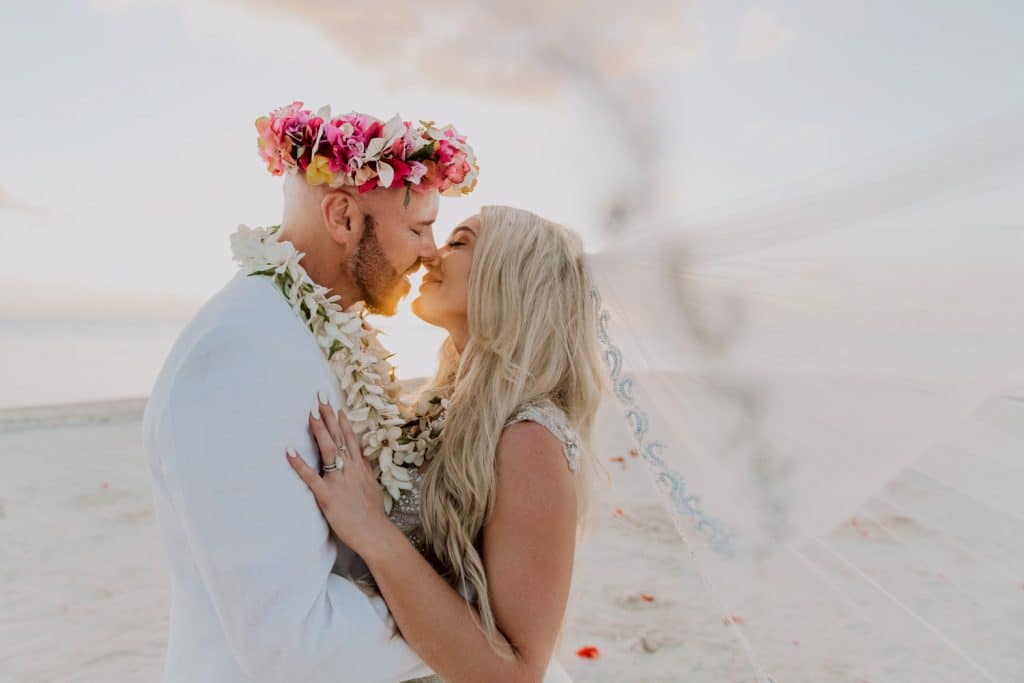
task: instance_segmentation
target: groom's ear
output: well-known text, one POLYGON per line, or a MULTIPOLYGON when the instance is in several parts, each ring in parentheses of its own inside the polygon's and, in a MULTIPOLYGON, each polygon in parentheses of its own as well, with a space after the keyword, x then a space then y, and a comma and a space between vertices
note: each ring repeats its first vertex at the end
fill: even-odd
POLYGON ((333 190, 326 193, 322 200, 321 208, 324 225, 334 241, 340 245, 351 246, 357 245, 362 234, 365 218, 359 203, 347 192, 343 190, 333 190))

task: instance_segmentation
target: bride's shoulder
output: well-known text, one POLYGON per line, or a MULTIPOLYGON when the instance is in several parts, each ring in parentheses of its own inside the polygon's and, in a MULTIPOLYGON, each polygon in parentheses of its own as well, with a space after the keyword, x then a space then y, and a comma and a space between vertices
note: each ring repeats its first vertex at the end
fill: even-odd
POLYGON ((542 538, 546 548, 558 538, 568 538, 562 532, 573 528, 576 518, 576 478, 563 457, 564 447, 560 439, 544 425, 531 420, 523 420, 506 425, 497 445, 494 508, 487 524, 488 538, 507 540, 512 543, 535 542, 542 538))
POLYGON ((542 425, 532 421, 521 421, 506 426, 499 440, 496 451, 496 488, 497 500, 516 506, 539 500, 550 502, 569 498, 573 488, 574 473, 566 466, 563 444, 552 432, 542 425))
POLYGON ((570 470, 575 471, 578 465, 579 451, 579 440, 566 415, 555 403, 548 399, 541 399, 521 405, 506 421, 501 441, 513 447, 518 451, 522 448, 536 450, 540 449, 560 452, 567 460, 570 470))

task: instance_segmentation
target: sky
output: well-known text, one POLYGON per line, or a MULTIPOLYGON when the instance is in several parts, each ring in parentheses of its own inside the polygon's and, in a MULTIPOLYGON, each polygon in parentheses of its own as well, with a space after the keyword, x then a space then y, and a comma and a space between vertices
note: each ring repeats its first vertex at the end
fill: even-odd
MULTIPOLYGON (((471 139, 481 163, 480 185, 468 198, 444 199, 435 232, 439 242, 458 221, 488 203, 528 208, 579 230, 592 248, 611 247, 622 237, 603 230, 608 204, 624 193, 641 202, 637 222, 700 221, 793 195, 851 169, 881 167, 947 140, 987 130, 994 120, 1023 113, 1024 5, 1012 2, 696 2, 574 0, 506 2, 454 0, 439 8, 396 0, 365 2, 182 0, 14 0, 0 8, 0 141, 4 163, 0 164, 0 319, 188 318, 233 272, 227 237, 239 223, 264 226, 280 220, 281 180, 267 175, 255 152, 254 118, 294 100, 375 114, 453 123, 471 139)), ((997 225, 1010 220, 1011 191, 996 181, 966 211, 986 210, 997 225)), ((405 310, 391 323, 398 331, 416 325, 405 310)), ((928 221, 950 218, 940 209, 928 221)))

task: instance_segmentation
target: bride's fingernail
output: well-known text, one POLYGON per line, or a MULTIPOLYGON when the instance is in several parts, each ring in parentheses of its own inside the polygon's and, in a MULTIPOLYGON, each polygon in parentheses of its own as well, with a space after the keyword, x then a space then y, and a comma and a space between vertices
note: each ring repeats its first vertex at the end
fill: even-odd
POLYGON ((328 404, 329 402, 327 397, 322 391, 318 391, 318 398, 321 404, 328 404))
POLYGON ((297 458, 297 453, 292 448, 288 448, 286 451, 287 456, 290 458, 297 458))
POLYGON ((310 412, 310 416, 313 420, 320 421, 320 417, 315 410, 310 412))

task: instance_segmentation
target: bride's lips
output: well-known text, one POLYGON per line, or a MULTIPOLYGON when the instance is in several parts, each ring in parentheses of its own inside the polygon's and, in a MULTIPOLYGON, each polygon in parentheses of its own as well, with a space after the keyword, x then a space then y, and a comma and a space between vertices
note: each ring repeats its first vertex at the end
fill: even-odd
POLYGON ((441 280, 438 276, 428 273, 423 277, 421 282, 420 289, 422 289, 428 285, 433 284, 441 284, 441 280))

